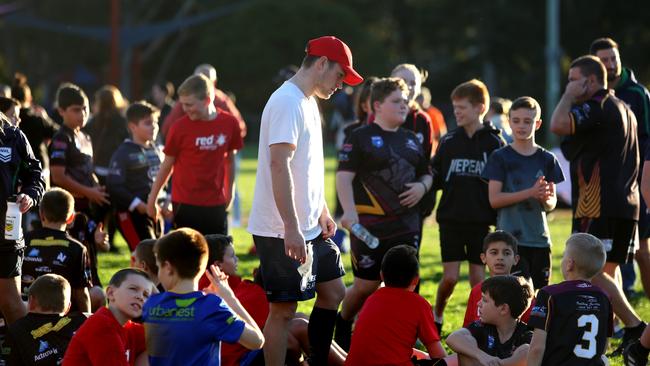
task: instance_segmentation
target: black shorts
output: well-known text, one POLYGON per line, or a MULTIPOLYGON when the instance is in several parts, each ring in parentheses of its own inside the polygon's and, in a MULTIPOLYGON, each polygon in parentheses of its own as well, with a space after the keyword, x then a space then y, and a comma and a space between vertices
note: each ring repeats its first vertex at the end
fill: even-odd
POLYGON ((381 264, 384 256, 387 251, 395 246, 405 244, 413 247, 417 249, 419 244, 419 233, 412 233, 392 238, 380 240, 379 246, 375 249, 371 249, 363 242, 353 235, 350 235, 351 260, 354 277, 372 281, 380 281, 380 274, 381 264))
POLYGON ((301 276, 297 270, 300 263, 285 254, 284 242, 282 238, 265 237, 252 235, 260 261, 260 272, 264 288, 269 302, 287 302, 302 301, 314 298, 316 283, 326 282, 344 276, 345 272, 341 260, 340 252, 336 244, 330 239, 325 240, 320 235, 307 243, 313 244, 313 252, 312 275, 308 280, 305 291, 301 291, 301 276))
POLYGON ((160 237, 162 230, 162 222, 155 222, 152 218, 147 215, 136 212, 124 211, 118 211, 116 214, 117 218, 118 228, 128 245, 131 251, 134 251, 136 247, 142 240, 149 239, 154 239, 160 237))
POLYGON ((203 235, 214 234, 220 234, 227 235, 228 231, 228 225, 226 207, 225 205, 211 206, 198 206, 181 203, 173 203, 174 218, 173 220, 174 228, 188 227, 197 230, 203 235))
POLYGON ((0 278, 11 279, 11 278, 20 277, 22 272, 21 271, 24 255, 24 248, 16 249, 3 248, 0 252, 0 278))
POLYGON ((483 265, 480 256, 482 252, 483 241, 485 237, 490 231, 490 225, 482 224, 445 224, 441 223, 439 226, 442 262, 459 262, 467 260, 472 264, 483 265))
POLYGON ((574 219, 573 226, 573 232, 585 232, 593 235, 602 240, 605 247, 608 263, 616 263, 620 264, 631 263, 634 257, 634 249, 636 237, 637 224, 636 220, 615 218, 590 218, 574 219))
POLYGON ((638 225, 639 239, 645 239, 650 238, 650 215, 647 211, 647 207, 644 199, 640 199, 640 209, 638 225))
POLYGON ((520 258, 519 262, 512 268, 511 273, 520 272, 521 276, 532 279, 534 287, 536 290, 548 285, 551 270, 552 256, 550 247, 545 248, 537 247, 528 247, 520 245, 518 247, 518 254, 520 258))

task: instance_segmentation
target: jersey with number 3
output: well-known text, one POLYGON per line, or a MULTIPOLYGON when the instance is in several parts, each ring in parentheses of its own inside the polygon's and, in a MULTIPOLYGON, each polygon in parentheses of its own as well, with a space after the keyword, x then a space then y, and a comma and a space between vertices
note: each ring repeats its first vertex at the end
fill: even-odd
POLYGON ((538 293, 535 305, 532 310, 528 324, 534 328, 547 331, 546 346, 542 364, 555 366, 566 365, 576 366, 587 365, 603 365, 601 358, 606 348, 607 339, 612 333, 612 310, 608 296, 599 288, 589 282, 579 280, 577 281, 566 281, 559 284, 544 287, 538 293))

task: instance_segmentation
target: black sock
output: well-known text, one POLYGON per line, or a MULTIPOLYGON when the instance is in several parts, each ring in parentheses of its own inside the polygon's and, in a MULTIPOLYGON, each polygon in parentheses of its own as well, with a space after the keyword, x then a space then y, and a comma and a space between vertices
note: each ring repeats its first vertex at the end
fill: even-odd
POLYGON ((335 340, 337 344, 347 352, 348 352, 350 347, 351 341, 351 335, 353 323, 353 320, 346 320, 342 318, 339 312, 336 317, 336 324, 334 340, 335 340))
POLYGON ((309 366, 326 366, 334 329, 336 319, 337 311, 314 307, 309 320, 308 331, 308 336, 310 344, 310 351, 309 366))

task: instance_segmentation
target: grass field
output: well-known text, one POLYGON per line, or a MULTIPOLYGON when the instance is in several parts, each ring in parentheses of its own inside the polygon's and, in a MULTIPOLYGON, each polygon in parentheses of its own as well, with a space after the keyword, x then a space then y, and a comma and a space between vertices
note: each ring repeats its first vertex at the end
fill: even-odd
MULTIPOLYGON (((239 259, 239 272, 244 277, 250 277, 253 269, 258 265, 258 258, 247 255, 249 249, 252 245, 252 238, 245 229, 253 197, 255 174, 257 168, 256 151, 250 150, 244 150, 238 184, 242 210, 242 226, 238 228, 231 228, 231 234, 234 238, 239 259)), ((420 292, 426 299, 433 303, 438 282, 442 276, 437 225, 431 216, 425 223, 421 254, 421 274, 422 282, 420 292)), ((559 266, 565 241, 570 233, 570 210, 557 210, 549 215, 549 221, 553 242, 553 262, 552 283, 560 282, 562 278, 559 266)), ((467 299, 470 289, 467 278, 467 269, 466 265, 461 268, 461 278, 445 312, 445 323, 443 333, 443 339, 450 332, 460 327, 462 323, 467 299)), ((118 244, 121 253, 108 253, 100 254, 100 276, 103 283, 107 283, 111 275, 118 269, 129 265, 129 255, 125 244, 119 237, 118 244)), ((326 162, 326 194, 330 207, 333 211, 335 189, 334 173, 336 166, 333 151, 328 150, 326 162)), ((631 301, 638 314, 646 321, 650 319, 650 301, 643 296, 638 296, 631 301)), ((344 279, 346 285, 351 285, 353 278, 350 266, 350 254, 344 254, 343 259, 347 273, 344 279)), ((300 303, 298 310, 306 313, 310 312, 313 301, 300 303)), ((622 365, 622 359, 612 359, 612 365, 622 365)), ((636 290, 642 291, 637 280, 636 290)), ((613 345, 618 344, 618 340, 614 340, 613 345)))

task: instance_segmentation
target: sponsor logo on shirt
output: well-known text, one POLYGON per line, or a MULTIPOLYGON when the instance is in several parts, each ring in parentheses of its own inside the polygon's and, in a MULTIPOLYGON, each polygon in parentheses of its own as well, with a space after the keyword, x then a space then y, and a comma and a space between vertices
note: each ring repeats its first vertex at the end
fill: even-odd
POLYGON ((538 317, 545 318, 547 315, 547 307, 543 305, 537 305, 533 307, 531 311, 531 317, 537 316, 538 317))
POLYGON ((383 140, 381 136, 372 136, 371 138, 371 142, 373 146, 377 148, 381 148, 384 144, 383 140))
POLYGON ((495 340, 494 336, 490 335, 488 335, 487 342, 487 348, 490 349, 494 348, 495 344, 495 340))
POLYGON ((419 151, 417 143, 413 140, 412 139, 408 139, 406 145, 407 148, 417 151, 419 151))
POLYGON ((578 295, 576 302, 576 307, 578 311, 587 312, 599 311, 601 307, 600 303, 596 297, 588 295, 578 295))
POLYGON ((213 134, 209 136, 196 137, 195 141, 195 145, 201 150, 215 150, 219 147, 223 146, 228 141, 225 135, 221 133, 217 137, 213 134))
POLYGON ((353 144, 344 144, 342 147, 342 151, 347 152, 351 152, 353 148, 353 144))
MULTIPOLYGON (((67 325, 71 322, 71 318, 65 317, 60 319, 54 326, 51 322, 49 322, 36 329, 31 331, 30 333, 34 339, 39 338, 51 332, 57 332, 67 325)), ((40 349, 39 352, 43 352, 40 349)))
POLYGON ((49 343, 43 340, 42 340, 40 341, 39 342, 39 352, 43 352, 49 348, 49 343))
POLYGON ((348 162, 349 160, 349 154, 345 152, 339 152, 338 156, 338 160, 341 162, 348 162))
POLYGON ((64 263, 67 258, 67 257, 63 252, 59 252, 59 253, 56 259, 62 264, 63 263, 64 263))
POLYGON ((30 252, 28 254, 29 257, 35 257, 39 255, 40 251, 40 250, 36 248, 32 248, 30 252))
POLYGON ((418 141, 422 144, 424 140, 424 137, 422 133, 418 132, 417 134, 416 132, 416 136, 418 139, 418 141))
POLYGON ((0 147, 0 161, 5 162, 5 163, 11 161, 12 152, 12 148, 10 147, 0 147))
POLYGON ((447 182, 452 175, 465 176, 469 176, 480 177, 483 170, 486 164, 485 161, 470 159, 453 159, 451 162, 446 179, 447 182))
POLYGON ((370 255, 361 255, 361 259, 358 262, 359 269, 360 268, 366 269, 375 265, 376 261, 371 258, 370 255))
POLYGON ((191 299, 176 299, 175 303, 177 307, 165 307, 159 304, 153 307, 149 311, 149 316, 152 318, 174 318, 177 320, 190 319, 194 319, 195 315, 195 308, 191 305, 196 301, 196 297, 191 299))

